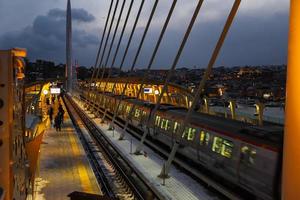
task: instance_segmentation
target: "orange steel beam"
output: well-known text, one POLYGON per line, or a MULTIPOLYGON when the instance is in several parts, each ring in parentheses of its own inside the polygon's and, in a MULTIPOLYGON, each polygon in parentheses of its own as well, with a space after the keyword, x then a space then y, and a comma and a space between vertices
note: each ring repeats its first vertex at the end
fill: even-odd
POLYGON ((283 157, 282 198, 284 200, 290 200, 299 199, 300 195, 300 112, 299 108, 300 104, 299 96, 300 92, 300 81, 299 77, 300 71, 300 14, 300 0, 290 0, 290 25, 289 36, 288 59, 287 77, 286 94, 286 112, 285 123, 284 146, 283 157))

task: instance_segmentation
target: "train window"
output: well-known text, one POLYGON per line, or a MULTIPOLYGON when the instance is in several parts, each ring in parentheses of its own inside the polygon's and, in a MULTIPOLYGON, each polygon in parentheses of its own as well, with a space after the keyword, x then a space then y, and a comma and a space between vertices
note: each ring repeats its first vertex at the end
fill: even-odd
POLYGON ((166 119, 161 119, 161 124, 160 128, 163 129, 165 129, 166 119))
POLYGON ((200 133, 200 145, 205 145, 203 144, 208 145, 209 144, 210 136, 210 135, 207 131, 206 133, 202 130, 200 133))
POLYGON ((222 150, 221 151, 221 155, 225 156, 223 157, 231 158, 233 146, 233 143, 231 141, 223 140, 222 150))
POLYGON ((241 149, 241 162, 245 163, 249 165, 254 164, 255 162, 256 153, 256 149, 248 147, 249 146, 243 146, 241 149))
POLYGON ((157 115, 155 119, 155 126, 159 126, 161 117, 157 115))
POLYGON ((186 138, 187 140, 192 141, 194 139, 196 131, 196 129, 192 128, 186 127, 184 132, 182 136, 182 138, 186 138))
POLYGON ((139 118, 140 116, 140 110, 138 109, 135 110, 135 115, 134 116, 135 118, 139 118))
POLYGON ((196 129, 192 128, 190 128, 189 131, 188 135, 188 139, 189 141, 193 141, 196 133, 196 129))
POLYGON ((146 111, 142 111, 142 115, 145 116, 147 115, 146 111))
POLYGON ((177 134, 176 133, 180 126, 180 123, 176 122, 175 121, 174 125, 173 133, 177 134))
POLYGON ((171 121, 167 120, 167 126, 166 124, 167 129, 165 130, 169 131, 171 128, 171 121))
POLYGON ((212 150, 213 151, 217 153, 220 153, 221 152, 222 144, 223 141, 222 138, 218 137, 214 137, 213 143, 212 150))
POLYGON ((187 135, 188 137, 188 129, 190 128, 186 127, 185 128, 185 129, 182 135, 182 138, 186 138, 187 135))
POLYGON ((166 119, 162 119, 161 122, 161 129, 166 130, 166 131, 169 130, 170 126, 170 121, 166 119))
POLYGON ((212 152, 213 151, 225 157, 230 158, 231 158, 232 154, 233 144, 232 142, 219 137, 214 137, 212 148, 212 152))
POLYGON ((130 111, 131 107, 132 106, 128 105, 126 107, 126 113, 128 114, 130 111))

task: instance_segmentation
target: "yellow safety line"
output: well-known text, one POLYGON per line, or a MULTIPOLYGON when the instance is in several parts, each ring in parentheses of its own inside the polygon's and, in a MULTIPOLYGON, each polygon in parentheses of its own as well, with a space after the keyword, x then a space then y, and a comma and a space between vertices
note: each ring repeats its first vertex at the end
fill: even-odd
MULTIPOLYGON (((77 167, 81 184, 81 186, 84 192, 91 192, 89 193, 95 192, 92 188, 91 181, 90 181, 86 167, 83 165, 83 161, 79 163, 77 163, 77 167)), ((69 136, 74 157, 75 156, 82 156, 80 153, 80 151, 77 143, 75 139, 75 136, 72 134, 67 133, 69 136)))

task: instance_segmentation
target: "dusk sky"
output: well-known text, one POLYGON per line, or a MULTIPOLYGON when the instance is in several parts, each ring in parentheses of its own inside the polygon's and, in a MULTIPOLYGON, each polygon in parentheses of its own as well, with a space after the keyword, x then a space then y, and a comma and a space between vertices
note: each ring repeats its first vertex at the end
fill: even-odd
MULTIPOLYGON (((286 64, 289 6, 289 0, 242 0, 241 6, 215 66, 255 65, 286 64)), ((57 63, 65 63, 65 12, 67 0, 0 0, 0 49, 6 49, 14 47, 20 47, 27 48, 29 60, 42 59, 53 61, 57 63)), ((205 67, 207 64, 234 0, 205 0, 195 25, 177 67, 205 67)), ((73 18, 73 60, 79 60, 79 65, 92 66, 95 62, 96 53, 108 11, 110 0, 72 0, 73 18)), ((155 68, 168 68, 172 62, 197 2, 196 0, 179 0, 154 64, 155 68)), ((148 62, 159 33, 171 3, 171 0, 160 0, 158 8, 137 64, 139 68, 143 68, 148 62)), ((125 65, 130 66, 138 44, 154 1, 155 0, 146 0, 142 15, 142 19, 139 23, 125 65)), ((127 30, 127 37, 124 38, 116 67, 120 65, 120 58, 123 53, 140 1, 136 0, 127 30)), ((130 1, 126 1, 125 14, 130 1)), ((121 27, 125 21, 121 20, 121 27)))

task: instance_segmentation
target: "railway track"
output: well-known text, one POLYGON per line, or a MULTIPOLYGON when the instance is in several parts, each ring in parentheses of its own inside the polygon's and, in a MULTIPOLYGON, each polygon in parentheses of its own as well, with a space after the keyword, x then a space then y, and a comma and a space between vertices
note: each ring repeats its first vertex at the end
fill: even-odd
POLYGON ((96 126, 93 122, 73 101, 70 97, 67 96, 63 99, 69 114, 79 134, 89 158, 91 164, 96 176, 103 195, 107 196, 112 199, 159 199, 151 189, 138 176, 126 161, 119 155, 118 151, 111 146, 109 141, 104 137, 102 132, 96 126))
MULTIPOLYGON (((221 199, 240 200, 250 200, 257 199, 255 196, 242 189, 238 188, 232 188, 231 185, 227 186, 227 183, 222 180, 206 171, 201 169, 194 163, 184 156, 177 153, 174 160, 174 164, 184 170, 188 174, 195 178, 203 184, 207 185, 209 189, 218 193, 221 199)), ((151 141, 151 138, 147 137, 144 144, 148 146, 163 157, 168 158, 170 151, 170 149, 159 146, 157 140, 155 143, 151 141)), ((126 130, 126 131, 139 140, 141 137, 140 130, 130 124, 126 130)), ((121 128, 123 128, 125 123, 123 120, 117 117, 115 123, 121 128)), ((113 113, 107 112, 106 119, 111 121, 113 113)), ((98 114, 103 114, 104 109, 95 105, 100 113, 98 114)), ((93 102, 87 102, 91 105, 94 105, 93 102)))

